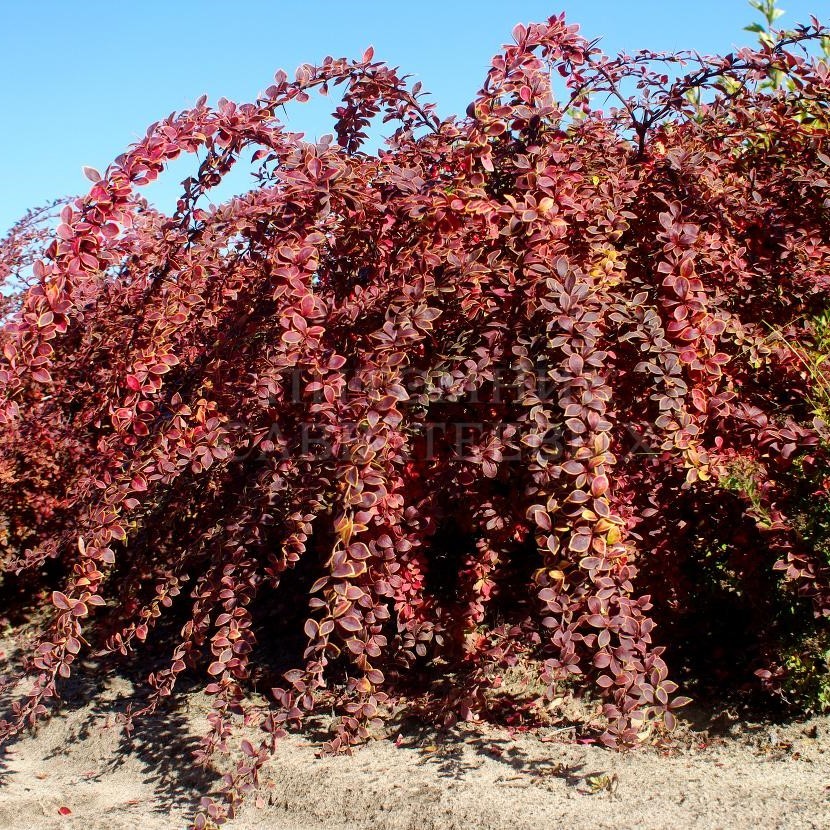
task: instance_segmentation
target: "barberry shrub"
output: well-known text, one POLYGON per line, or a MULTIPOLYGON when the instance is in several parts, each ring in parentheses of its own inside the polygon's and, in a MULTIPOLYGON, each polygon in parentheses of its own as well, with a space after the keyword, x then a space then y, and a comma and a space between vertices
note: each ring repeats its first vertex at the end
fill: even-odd
MULTIPOLYGON (((709 612, 693 602, 713 555, 752 601, 735 625, 768 631, 762 597, 781 591, 819 616, 830 613, 830 562, 794 523, 792 480, 821 476, 825 423, 812 412, 818 372, 806 371, 803 352, 816 337, 810 321, 827 306, 830 277, 830 70, 810 49, 826 32, 817 21, 725 57, 644 53, 608 58, 560 16, 514 30, 464 117, 440 119, 419 88, 367 52, 358 62, 331 58, 284 73, 253 103, 205 102, 160 122, 93 181, 89 194, 63 207, 56 230, 27 271, 24 245, 6 242, 0 267, 32 282, 8 301, 0 334, 0 500, 3 588, 45 592, 49 614, 36 648, 5 679, 30 684, 0 731, 6 740, 42 716, 90 651, 100 657, 162 647, 165 618, 183 621, 166 663, 149 676, 149 696, 126 720, 154 711, 187 671, 202 673, 214 706, 198 759, 227 749, 233 721, 243 714, 264 729, 260 745, 247 740, 224 784, 231 806, 249 789, 286 728, 300 723, 323 694, 334 694, 341 720, 328 749, 338 752, 363 739, 416 672, 454 678, 443 704, 447 717, 474 717, 495 674, 523 654, 536 658, 551 695, 566 680, 602 694, 609 745, 627 745, 674 724, 679 698, 663 651, 709 612), (311 144, 279 123, 282 107, 339 89, 333 135, 311 144), (186 152, 201 159, 172 216, 153 209, 137 193, 186 152), (269 707, 253 707, 244 697, 264 641, 283 649, 269 707), (214 208, 203 197, 239 160, 253 155, 257 187, 214 208), (377 119, 390 134, 383 150, 365 151, 377 119)), ((208 816, 221 819, 227 808, 210 802, 208 816)))

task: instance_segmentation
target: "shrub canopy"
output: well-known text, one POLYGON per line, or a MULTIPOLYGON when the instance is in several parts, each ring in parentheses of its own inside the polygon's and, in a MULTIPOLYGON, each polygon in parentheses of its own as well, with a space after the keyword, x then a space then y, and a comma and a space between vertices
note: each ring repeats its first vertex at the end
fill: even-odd
POLYGON ((596 685, 605 699, 606 743, 632 743, 673 720, 677 699, 649 611, 683 604, 690 596, 679 555, 690 520, 709 542, 726 531, 712 519, 729 499, 755 540, 742 554, 738 575, 748 582, 776 570, 823 614, 829 611, 828 564, 793 529, 787 475, 822 463, 822 421, 813 419, 814 382, 798 351, 769 333, 807 343, 810 317, 826 306, 830 266, 830 72, 804 48, 825 32, 818 23, 723 58, 645 53, 608 58, 560 16, 514 31, 463 118, 439 119, 419 88, 367 52, 360 60, 328 59, 276 80, 254 103, 199 103, 160 122, 102 174, 90 169, 91 192, 67 204, 29 272, 25 260, 45 234, 35 218, 15 229, 2 248, 3 276, 28 274, 32 285, 6 297, 0 341, 0 517, 4 583, 48 590, 51 614, 39 643, 20 668, 33 685, 0 732, 6 738, 43 714, 90 644, 95 654, 127 654, 161 633, 156 621, 180 609, 185 622, 141 712, 153 710, 188 668, 201 669, 216 703, 200 757, 224 747, 263 639, 295 657, 276 680, 271 707, 252 713, 266 732, 225 781, 233 800, 249 787, 285 725, 298 723, 333 683, 342 720, 331 750, 360 741, 414 667, 454 674, 446 712, 472 717, 494 672, 526 652, 539 658, 550 693, 566 678, 596 685), (334 136, 311 144, 279 122, 282 107, 337 89, 334 136), (171 217, 148 206, 138 191, 183 152, 201 159, 171 217), (204 207, 202 195, 252 150, 258 186, 216 207, 204 207), (376 118, 393 133, 375 155, 364 150, 376 118), (753 471, 738 497, 723 485, 736 469, 753 471), (772 71, 790 80, 770 90, 772 71))

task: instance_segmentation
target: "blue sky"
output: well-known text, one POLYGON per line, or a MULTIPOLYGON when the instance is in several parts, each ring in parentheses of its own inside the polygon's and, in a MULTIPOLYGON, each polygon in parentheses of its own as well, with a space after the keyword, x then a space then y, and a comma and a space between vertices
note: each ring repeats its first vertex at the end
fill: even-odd
MULTIPOLYGON (((490 57, 509 36, 514 23, 540 20, 564 10, 589 39, 602 35, 605 51, 691 48, 710 53, 728 51, 754 37, 741 29, 756 16, 744 0, 701 0, 697 2, 604 0, 418 0, 414 2, 343 0, 314 2, 182 0, 132 2, 0 0, 0 80, 3 114, 0 131, 0 233, 28 208, 63 194, 81 193, 89 185, 80 172, 83 164, 101 169, 146 131, 147 125, 175 110, 186 108, 204 92, 212 102, 221 96, 240 101, 253 100, 271 81, 275 70, 316 62, 326 55, 359 57, 369 43, 375 47, 375 56, 414 74, 433 94, 440 115, 464 111, 484 77, 490 57)), ((288 114, 287 125, 315 137, 330 131, 326 107, 299 105, 288 114)), ((782 0, 784 26, 807 20, 811 12, 830 19, 830 0, 782 0)), ((194 168, 180 160, 147 195, 166 209, 174 203, 177 183, 194 168)))

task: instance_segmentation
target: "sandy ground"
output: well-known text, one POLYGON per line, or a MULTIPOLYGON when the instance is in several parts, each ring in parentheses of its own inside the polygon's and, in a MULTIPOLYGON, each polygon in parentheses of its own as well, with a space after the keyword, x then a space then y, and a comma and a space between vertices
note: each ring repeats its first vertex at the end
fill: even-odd
MULTIPOLYGON (((521 734, 490 726, 464 726, 442 736, 428 729, 408 728, 399 740, 376 740, 349 757, 317 758, 315 736, 288 736, 265 774, 262 789, 227 826, 231 830, 319 830, 520 830, 562 826, 571 830, 689 830, 830 828, 830 717, 782 726, 719 723, 719 728, 684 728, 672 751, 647 748, 624 754, 567 740, 570 733, 547 728, 521 734)), ((113 678, 90 704, 82 692, 67 700, 60 714, 0 755, 0 829, 5 830, 185 828, 199 793, 212 786, 192 764, 189 755, 204 727, 210 700, 198 693, 189 694, 167 717, 148 721, 128 740, 112 714, 131 687, 124 678, 113 678)))

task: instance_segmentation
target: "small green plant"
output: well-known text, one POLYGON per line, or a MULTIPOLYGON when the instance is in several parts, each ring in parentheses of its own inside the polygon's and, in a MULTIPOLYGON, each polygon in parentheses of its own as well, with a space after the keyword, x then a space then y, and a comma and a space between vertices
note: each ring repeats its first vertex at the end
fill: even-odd
POLYGON ((805 544, 819 555, 822 561, 830 564, 830 498, 828 498, 828 475, 829 471, 824 468, 810 472, 804 470, 801 460, 796 461, 796 472, 803 480, 805 485, 804 492, 795 502, 792 518, 793 526, 805 544))
POLYGON ((773 328, 768 338, 768 342, 782 347, 791 353, 800 370, 805 373, 809 382, 809 391, 804 398, 811 412, 825 425, 824 434, 825 442, 828 438, 826 429, 830 422, 830 365, 830 309, 826 309, 806 320, 805 330, 795 333, 793 327, 799 320, 794 321, 785 327, 773 328))
POLYGON ((830 309, 826 309, 812 318, 812 326, 814 338, 814 348, 820 355, 827 356, 830 351, 830 309))
POLYGON ((750 514, 760 526, 768 526, 770 522, 770 516, 763 503, 760 479, 763 470, 756 462, 749 458, 743 456, 739 456, 726 466, 726 474, 720 478, 720 482, 724 489, 740 494, 750 503, 750 514))
POLYGON ((617 791, 619 782, 617 774, 609 774, 603 773, 590 776, 586 779, 586 792, 593 795, 605 792, 610 796, 614 795, 617 791))
POLYGON ((793 643, 782 652, 781 666, 783 673, 780 692, 788 704, 808 713, 825 713, 830 711, 830 636, 825 632, 821 632, 793 643))
POLYGON ((764 23, 756 22, 744 27, 746 31, 757 33, 760 42, 765 45, 772 45, 774 41, 771 31, 772 31, 775 21, 782 17, 786 12, 778 7, 776 0, 749 0, 750 6, 759 11, 764 19, 764 23))
MULTIPOLYGON (((792 37, 796 32, 776 29, 775 24, 787 11, 779 7, 776 0, 749 0, 750 6, 761 13, 764 22, 756 21, 745 27, 745 30, 757 34, 761 48, 773 50, 780 37, 792 37)), ((768 78, 760 87, 771 91, 786 90, 793 93, 796 89, 796 85, 784 68, 771 67, 768 72, 768 78)), ((806 111, 798 118, 806 123, 817 122, 819 126, 826 126, 826 119, 823 114, 818 114, 812 111, 806 111)), ((821 58, 825 61, 830 60, 830 38, 824 36, 818 39, 818 45, 821 58)))

